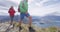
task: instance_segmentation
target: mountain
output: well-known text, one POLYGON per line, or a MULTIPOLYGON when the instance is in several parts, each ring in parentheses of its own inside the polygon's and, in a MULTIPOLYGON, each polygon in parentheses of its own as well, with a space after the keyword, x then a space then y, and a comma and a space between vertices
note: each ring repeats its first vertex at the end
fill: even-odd
POLYGON ((42 19, 44 19, 42 20, 46 22, 49 23, 47 22, 51 23, 49 22, 54 23, 60 23, 60 13, 55 12, 50 14, 49 14, 41 18, 42 19))
POLYGON ((60 16, 50 15, 49 15, 42 18, 49 20, 60 21, 60 16))
MULTIPOLYGON (((8 16, 0 16, 0 21, 5 22, 6 21, 10 21, 10 17, 8 16)), ((40 17, 38 16, 32 16, 32 20, 33 22, 36 21, 40 21, 40 17)), ((18 15, 17 14, 14 18, 14 21, 19 21, 20 20, 20 16, 18 15)), ((26 23, 28 19, 25 17, 24 20, 26 23)))
MULTIPOLYGON (((59 23, 60 25, 60 16, 56 14, 59 14, 57 13, 52 13, 50 14, 49 14, 43 17, 37 16, 32 16, 32 22, 35 26, 36 25, 40 27, 44 27, 55 26, 59 26, 60 27, 59 23)), ((1 22, 5 22, 10 21, 10 17, 8 16, 0 16, 0 20, 1 22)), ((20 16, 18 15, 17 14, 14 18, 14 21, 19 21, 20 20, 20 16)), ((25 17, 23 21, 25 22, 23 23, 28 23, 28 18, 25 17)))

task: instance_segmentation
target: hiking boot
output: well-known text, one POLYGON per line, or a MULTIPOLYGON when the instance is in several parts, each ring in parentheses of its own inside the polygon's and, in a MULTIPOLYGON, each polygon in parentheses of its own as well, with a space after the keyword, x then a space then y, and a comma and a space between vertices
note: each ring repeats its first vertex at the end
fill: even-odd
POLYGON ((9 25, 10 30, 12 27, 14 29, 15 24, 11 24, 13 25, 9 25))
POLYGON ((22 28, 20 25, 19 30, 19 32, 23 29, 22 28))
POLYGON ((13 25, 10 25, 9 28, 13 28, 13 25))
POLYGON ((29 32, 35 32, 35 30, 31 27, 29 27, 29 32))

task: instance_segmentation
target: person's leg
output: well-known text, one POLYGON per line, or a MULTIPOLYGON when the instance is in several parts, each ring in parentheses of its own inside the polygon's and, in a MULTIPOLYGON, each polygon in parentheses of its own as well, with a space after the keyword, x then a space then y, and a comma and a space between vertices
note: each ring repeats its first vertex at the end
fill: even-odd
POLYGON ((31 16, 27 17, 29 18, 29 24, 31 27, 32 23, 32 17, 31 16))
MULTIPOLYGON (((19 32, 22 30, 21 23, 22 25, 22 20, 20 18, 19 25, 19 32)), ((21 16, 20 15, 20 17, 21 17, 21 16)))
POLYGON ((14 24, 13 23, 13 20, 14 16, 10 16, 11 20, 10 25, 14 24))
POLYGON ((29 18, 29 27, 31 27, 32 23, 32 16, 29 15, 29 13, 25 15, 29 18))
POLYGON ((10 20, 10 24, 8 28, 9 29, 10 28, 14 28, 13 20, 14 16, 10 16, 11 22, 10 20))
POLYGON ((24 18, 24 14, 22 12, 20 15, 19 27, 19 31, 20 32, 21 29, 22 31, 22 29, 21 25, 24 18))
POLYGON ((29 24, 28 29, 29 27, 29 32, 35 32, 35 30, 31 27, 32 23, 32 16, 31 16, 28 14, 25 15, 29 18, 29 24))
POLYGON ((20 27, 24 18, 24 14, 22 13, 21 12, 20 17, 19 25, 20 27))
POLYGON ((29 27, 31 27, 32 23, 32 17, 30 16, 28 16, 29 20, 29 27))

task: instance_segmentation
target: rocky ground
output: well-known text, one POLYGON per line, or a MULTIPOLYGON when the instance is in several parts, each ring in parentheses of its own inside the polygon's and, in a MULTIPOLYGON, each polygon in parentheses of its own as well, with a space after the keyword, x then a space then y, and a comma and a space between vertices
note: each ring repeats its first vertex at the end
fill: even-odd
MULTIPOLYGON (((59 27, 48 27, 48 28, 41 28, 41 27, 37 27, 37 26, 32 25, 32 28, 34 29, 34 32, 60 32, 60 28, 59 27)), ((5 23, 0 23, 0 32, 6 32, 7 29, 9 25, 9 22, 5 22, 5 23)), ((20 29, 18 27, 19 26, 17 22, 14 23, 15 25, 14 29, 12 28, 9 30, 7 32, 19 32, 18 30, 20 29)), ((28 26, 27 24, 22 24, 22 30, 20 32, 31 32, 31 31, 29 31, 28 26)), ((33 31, 33 30, 32 30, 33 31)))

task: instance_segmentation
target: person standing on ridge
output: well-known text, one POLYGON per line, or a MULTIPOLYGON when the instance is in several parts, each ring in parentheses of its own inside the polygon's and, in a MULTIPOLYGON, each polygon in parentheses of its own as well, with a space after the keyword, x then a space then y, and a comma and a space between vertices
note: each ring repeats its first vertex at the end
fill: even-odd
POLYGON ((22 0, 19 5, 18 7, 18 11, 20 14, 20 19, 19 23, 20 27, 19 25, 19 32, 22 28, 21 25, 23 20, 25 16, 29 19, 29 29, 33 27, 31 27, 32 23, 32 18, 28 12, 28 0, 22 0))
POLYGON ((11 25, 14 29, 13 21, 14 15, 15 15, 15 11, 13 7, 14 6, 11 6, 8 12, 10 16, 11 22, 10 23, 10 27, 11 25))

